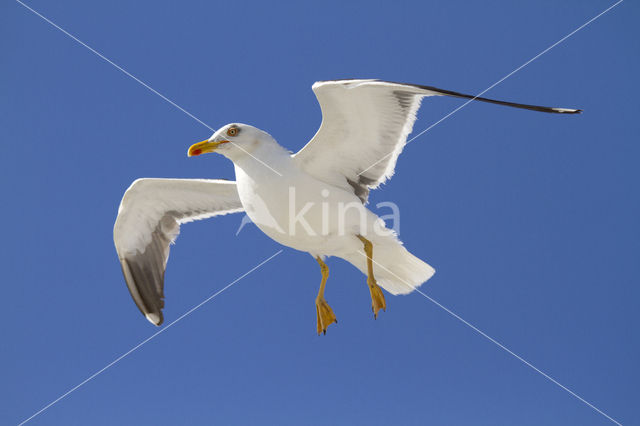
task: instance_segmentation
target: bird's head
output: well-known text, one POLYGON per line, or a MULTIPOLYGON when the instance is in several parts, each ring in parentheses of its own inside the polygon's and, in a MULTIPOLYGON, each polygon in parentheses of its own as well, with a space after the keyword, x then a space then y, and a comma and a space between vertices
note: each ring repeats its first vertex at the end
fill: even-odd
POLYGON ((234 161, 246 155, 254 155, 255 151, 265 146, 275 142, 271 136, 265 132, 250 125, 238 123, 232 123, 224 126, 218 130, 208 139, 190 146, 187 153, 189 157, 207 153, 215 152, 221 154, 234 161))

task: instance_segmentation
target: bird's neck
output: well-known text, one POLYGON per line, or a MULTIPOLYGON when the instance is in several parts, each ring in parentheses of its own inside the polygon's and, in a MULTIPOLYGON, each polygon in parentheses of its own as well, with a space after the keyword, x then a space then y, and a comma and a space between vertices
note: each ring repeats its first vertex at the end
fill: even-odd
POLYGON ((273 140, 273 143, 263 144, 250 152, 243 152, 232 159, 235 167, 241 169, 244 173, 257 179, 266 174, 273 174, 277 176, 282 174, 282 170, 288 169, 292 164, 290 152, 273 140))

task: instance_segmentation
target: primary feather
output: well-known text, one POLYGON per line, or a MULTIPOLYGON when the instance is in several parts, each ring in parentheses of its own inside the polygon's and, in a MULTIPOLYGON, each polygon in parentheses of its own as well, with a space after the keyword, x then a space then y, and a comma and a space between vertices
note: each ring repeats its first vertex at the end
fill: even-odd
POLYGON ((243 210, 238 196, 235 182, 219 180, 181 179, 137 179, 126 192, 121 203, 114 229, 114 241, 125 279, 131 295, 141 312, 154 324, 159 325, 163 322, 162 308, 164 307, 164 274, 171 244, 177 237, 182 223, 234 212, 239 212, 243 210))

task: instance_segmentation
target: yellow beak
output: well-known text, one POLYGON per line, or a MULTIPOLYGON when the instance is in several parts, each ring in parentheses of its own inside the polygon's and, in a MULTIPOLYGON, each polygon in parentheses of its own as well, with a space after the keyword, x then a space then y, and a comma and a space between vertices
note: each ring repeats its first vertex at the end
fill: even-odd
POLYGON ((192 145, 188 148, 188 157, 195 156, 206 153, 214 152, 218 146, 224 143, 230 142, 225 140, 215 142, 213 141, 205 140, 192 145))

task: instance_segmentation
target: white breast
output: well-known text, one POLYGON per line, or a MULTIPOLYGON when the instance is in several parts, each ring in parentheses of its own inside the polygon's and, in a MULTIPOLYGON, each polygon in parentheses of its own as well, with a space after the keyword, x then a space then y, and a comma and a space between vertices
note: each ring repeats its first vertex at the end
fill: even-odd
POLYGON ((351 230, 362 223, 369 229, 378 218, 362 205, 361 201, 351 192, 320 181, 301 171, 288 156, 286 161, 279 161, 276 169, 282 176, 278 175, 265 167, 242 168, 236 165, 236 178, 239 196, 247 215, 263 232, 276 241, 292 248, 318 255, 337 255, 345 250, 353 250, 353 235, 359 232, 351 230))

